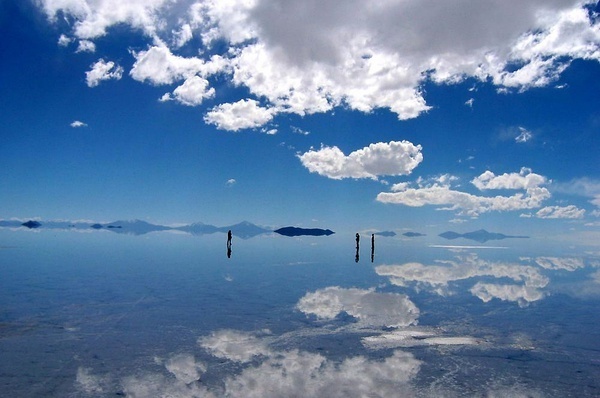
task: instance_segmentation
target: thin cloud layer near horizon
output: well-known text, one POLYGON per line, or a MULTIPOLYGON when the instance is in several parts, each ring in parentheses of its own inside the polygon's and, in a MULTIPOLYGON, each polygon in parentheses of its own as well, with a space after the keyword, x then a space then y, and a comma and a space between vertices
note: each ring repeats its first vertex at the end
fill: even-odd
POLYGON ((8 1, 0 4, 0 26, 5 59, 0 78, 4 92, 2 122, 0 218, 95 219, 137 218, 166 223, 201 221, 225 224, 247 219, 260 224, 320 225, 333 228, 426 230, 460 224, 470 229, 491 224, 506 232, 572 235, 579 242, 597 242, 600 234, 599 104, 600 50, 599 4, 595 1, 540 0, 495 2, 423 1, 338 2, 133 0, 129 2, 80 0, 8 1))

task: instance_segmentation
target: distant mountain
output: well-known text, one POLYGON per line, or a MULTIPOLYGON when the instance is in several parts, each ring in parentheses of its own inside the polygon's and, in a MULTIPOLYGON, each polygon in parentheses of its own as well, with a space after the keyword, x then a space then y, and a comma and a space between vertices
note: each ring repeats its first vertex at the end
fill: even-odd
POLYGON ((451 240, 456 239, 462 237, 462 236, 463 235, 453 231, 448 231, 438 235, 438 236, 451 240))
POLYGON ((133 235, 141 235, 153 232, 166 231, 172 230, 185 232, 195 235, 211 234, 219 232, 227 233, 230 229, 234 237, 246 239, 262 234, 272 232, 272 230, 258 226, 247 221, 242 222, 234 225, 219 227, 199 222, 188 225, 177 227, 172 227, 153 224, 145 221, 137 220, 121 220, 109 223, 99 223, 80 221, 45 221, 41 222, 32 220, 25 222, 18 220, 0 220, 0 228, 19 228, 23 227, 32 228, 55 229, 84 229, 107 230, 117 233, 133 235))
POLYGON ((273 232, 286 236, 294 237, 295 236, 328 236, 335 233, 328 229, 324 229, 314 228, 308 229, 297 227, 287 226, 289 227, 284 227, 276 230, 273 232))
POLYGON ((127 221, 117 221, 104 225, 104 229, 105 228, 113 232, 129 234, 130 235, 141 235, 152 232, 169 230, 173 228, 164 226, 152 224, 141 220, 129 220, 127 221))
POLYGON ((380 231, 382 232, 378 232, 374 233, 374 235, 387 237, 391 237, 396 236, 396 233, 393 231, 380 231))
POLYGON ((415 232, 409 232, 411 231, 403 233, 404 236, 409 237, 419 237, 424 236, 426 235, 421 233, 415 232))
POLYGON ((463 238, 476 241, 480 243, 484 243, 491 240, 500 240, 510 238, 530 238, 527 236, 513 236, 507 235, 500 233, 493 233, 489 232, 484 229, 479 230, 462 234, 452 231, 448 231, 438 235, 441 237, 451 240, 459 238, 463 238))
POLYGON ((38 228, 42 225, 41 223, 37 221, 30 220, 28 221, 21 224, 21 225, 31 229, 38 228))
POLYGON ((174 229, 179 230, 195 235, 199 235, 210 234, 220 231, 218 227, 200 222, 180 227, 174 229))
POLYGON ((260 227, 247 221, 242 222, 234 225, 218 228, 218 232, 223 232, 225 233, 231 230, 234 237, 239 237, 243 239, 247 239, 258 235, 266 233, 271 232, 271 230, 260 227))

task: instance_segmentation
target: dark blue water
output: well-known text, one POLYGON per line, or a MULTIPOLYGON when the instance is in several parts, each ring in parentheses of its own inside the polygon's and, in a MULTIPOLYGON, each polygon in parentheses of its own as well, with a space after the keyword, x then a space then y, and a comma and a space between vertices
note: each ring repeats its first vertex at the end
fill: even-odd
POLYGON ((84 397, 88 396, 179 397, 273 397, 518 396, 563 397, 600 396, 600 259, 596 253, 575 248, 543 247, 537 241, 503 241, 499 244, 452 243, 471 247, 432 247, 428 240, 377 237, 374 261, 370 257, 370 240, 364 236, 356 263, 354 233, 340 233, 327 237, 288 237, 264 234, 247 240, 234 237, 231 258, 226 257, 226 234, 196 236, 163 232, 132 236, 105 231, 81 232, 54 230, 0 229, 0 395, 8 397, 84 397))

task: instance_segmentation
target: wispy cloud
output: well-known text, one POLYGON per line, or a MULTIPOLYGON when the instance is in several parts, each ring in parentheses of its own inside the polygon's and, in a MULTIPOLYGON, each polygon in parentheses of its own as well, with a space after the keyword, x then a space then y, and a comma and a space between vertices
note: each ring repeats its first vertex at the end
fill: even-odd
POLYGON ((514 140, 518 143, 525 143, 529 141, 533 138, 533 134, 528 130, 523 127, 519 127, 519 135, 514 140))
POLYGON ((230 187, 236 184, 238 182, 235 179, 231 178, 226 181, 226 185, 230 187))

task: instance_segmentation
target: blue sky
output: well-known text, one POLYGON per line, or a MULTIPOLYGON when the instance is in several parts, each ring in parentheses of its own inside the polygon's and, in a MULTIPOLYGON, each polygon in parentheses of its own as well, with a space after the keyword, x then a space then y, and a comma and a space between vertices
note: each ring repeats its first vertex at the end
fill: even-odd
POLYGON ((0 218, 29 218, 107 221, 136 218, 162 224, 205 222, 222 226, 244 220, 271 226, 295 225, 343 230, 415 230, 428 233, 482 228, 507 233, 562 236, 568 234, 578 241, 597 242, 600 234, 600 28, 597 2, 567 1, 472 2, 434 1, 335 2, 138 0, 134 1, 42 0, 33 2, 10 0, 0 3, 1 98, 0 127, 0 218))

